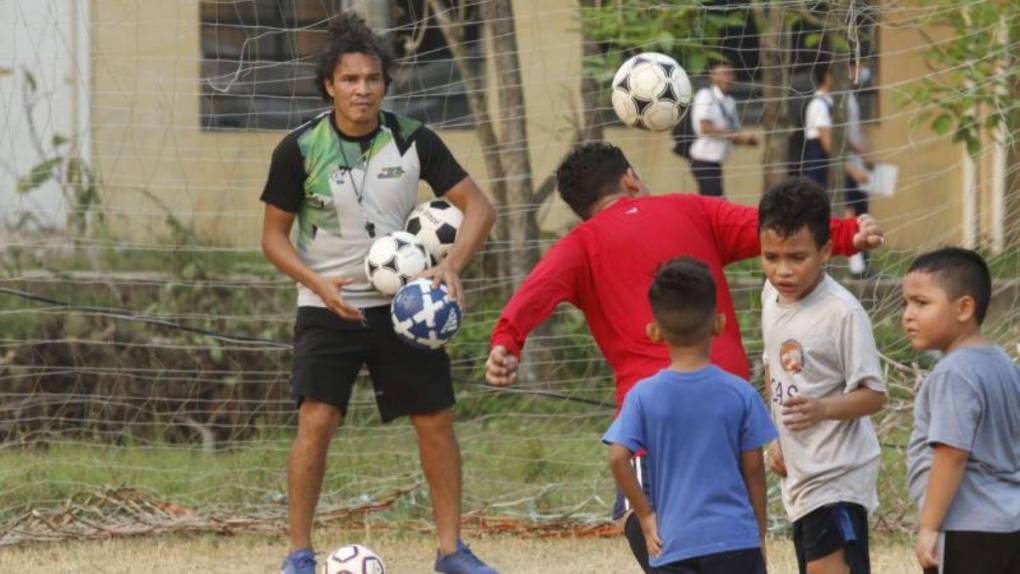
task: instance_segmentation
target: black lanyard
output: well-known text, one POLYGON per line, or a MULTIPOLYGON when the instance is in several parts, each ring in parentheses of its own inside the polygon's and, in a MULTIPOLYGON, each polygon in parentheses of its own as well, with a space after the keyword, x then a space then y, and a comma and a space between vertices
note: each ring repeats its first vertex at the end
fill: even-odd
POLYGON ((372 159, 372 153, 379 130, 377 130, 370 141, 367 149, 362 151, 361 162, 364 174, 360 187, 357 183, 354 174, 354 166, 351 166, 345 151, 342 138, 340 142, 340 150, 350 178, 351 184, 365 224, 365 228, 370 237, 375 238, 375 225, 370 220, 364 206, 365 193, 367 192, 367 181, 369 177, 369 165, 372 159))

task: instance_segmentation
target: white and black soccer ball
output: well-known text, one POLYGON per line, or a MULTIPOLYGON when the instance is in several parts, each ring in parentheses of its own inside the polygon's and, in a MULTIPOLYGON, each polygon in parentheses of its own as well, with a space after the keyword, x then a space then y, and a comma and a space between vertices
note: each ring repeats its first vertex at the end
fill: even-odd
POLYGON ((324 574, 385 574, 385 568, 382 559, 372 550, 364 546, 356 544, 343 546, 335 551, 327 558, 323 570, 324 574))
POLYGON ((646 52, 630 58, 620 66, 612 82, 612 105, 620 120, 628 126, 657 131, 669 130, 684 117, 692 100, 692 87, 686 71, 671 57, 657 52, 646 52))
POLYGON ((369 250, 364 263, 366 276, 375 288, 385 295, 393 295, 413 278, 431 266, 431 256, 425 247, 415 236, 403 231, 395 231, 387 235, 376 239, 369 250))
POLYGON ((437 264, 444 259, 452 247, 455 241, 464 216, 462 211, 447 201, 438 199, 420 204, 415 208, 405 222, 405 231, 414 235, 422 242, 433 257, 433 264, 437 264))
POLYGON ((433 288, 432 279, 419 279, 408 283, 398 291, 391 304, 391 316, 395 332, 404 340, 410 344, 421 348, 438 349, 447 343, 458 331, 462 323, 462 312, 458 303, 450 299, 447 287, 441 284, 438 288, 433 288))

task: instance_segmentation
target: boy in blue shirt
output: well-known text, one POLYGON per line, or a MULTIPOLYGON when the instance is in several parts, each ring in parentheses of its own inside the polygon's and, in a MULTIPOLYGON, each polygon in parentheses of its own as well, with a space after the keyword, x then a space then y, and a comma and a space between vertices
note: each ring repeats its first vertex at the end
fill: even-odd
POLYGON ((991 300, 992 285, 988 267, 979 254, 964 249, 945 248, 917 257, 903 281, 903 326, 914 349, 946 353, 922 384, 914 405, 914 427, 908 449, 908 482, 910 492, 921 510, 916 550, 918 561, 925 572, 948 574, 1020 574, 1020 367, 1000 348, 984 337, 980 330, 991 300))
POLYGON ((620 489, 629 500, 644 533, 653 574, 763 574, 766 570, 762 547, 766 524, 766 483, 762 447, 777 437, 764 403, 750 384, 710 364, 709 352, 713 336, 722 332, 724 316, 716 312, 715 283, 705 263, 687 257, 672 260, 658 271, 649 292, 654 321, 647 327, 649 339, 667 345, 671 359, 670 367, 638 383, 627 395, 622 410, 602 440, 610 446, 610 468, 620 489), (630 461, 638 451, 645 451, 651 481, 650 501, 640 486, 630 461))

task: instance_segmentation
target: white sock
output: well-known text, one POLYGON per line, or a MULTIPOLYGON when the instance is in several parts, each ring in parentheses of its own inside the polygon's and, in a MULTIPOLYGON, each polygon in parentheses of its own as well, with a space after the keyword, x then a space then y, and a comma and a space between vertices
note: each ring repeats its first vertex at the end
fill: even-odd
POLYGON ((863 254, 857 253, 849 258, 849 269, 852 273, 857 274, 863 273, 866 269, 866 265, 863 254))

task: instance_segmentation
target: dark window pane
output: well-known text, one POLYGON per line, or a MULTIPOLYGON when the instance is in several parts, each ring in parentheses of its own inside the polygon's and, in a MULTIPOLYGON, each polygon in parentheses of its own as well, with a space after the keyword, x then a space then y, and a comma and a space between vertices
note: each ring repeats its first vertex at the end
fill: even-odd
MULTIPOLYGON (((204 129, 291 129, 328 107, 322 100, 314 82, 316 61, 329 40, 326 28, 330 17, 340 12, 344 6, 343 0, 208 0, 200 2, 202 63, 201 122, 204 129)), ((439 126, 469 126, 473 124, 464 82, 442 34, 432 17, 424 21, 423 0, 403 0, 394 3, 393 41, 398 59, 385 107, 439 126), (417 50, 406 50, 407 39, 413 36, 418 40, 417 50)), ((479 25, 473 23, 464 27, 465 40, 477 47, 479 25)), ((472 70, 481 63, 479 58, 467 63, 472 70)))

